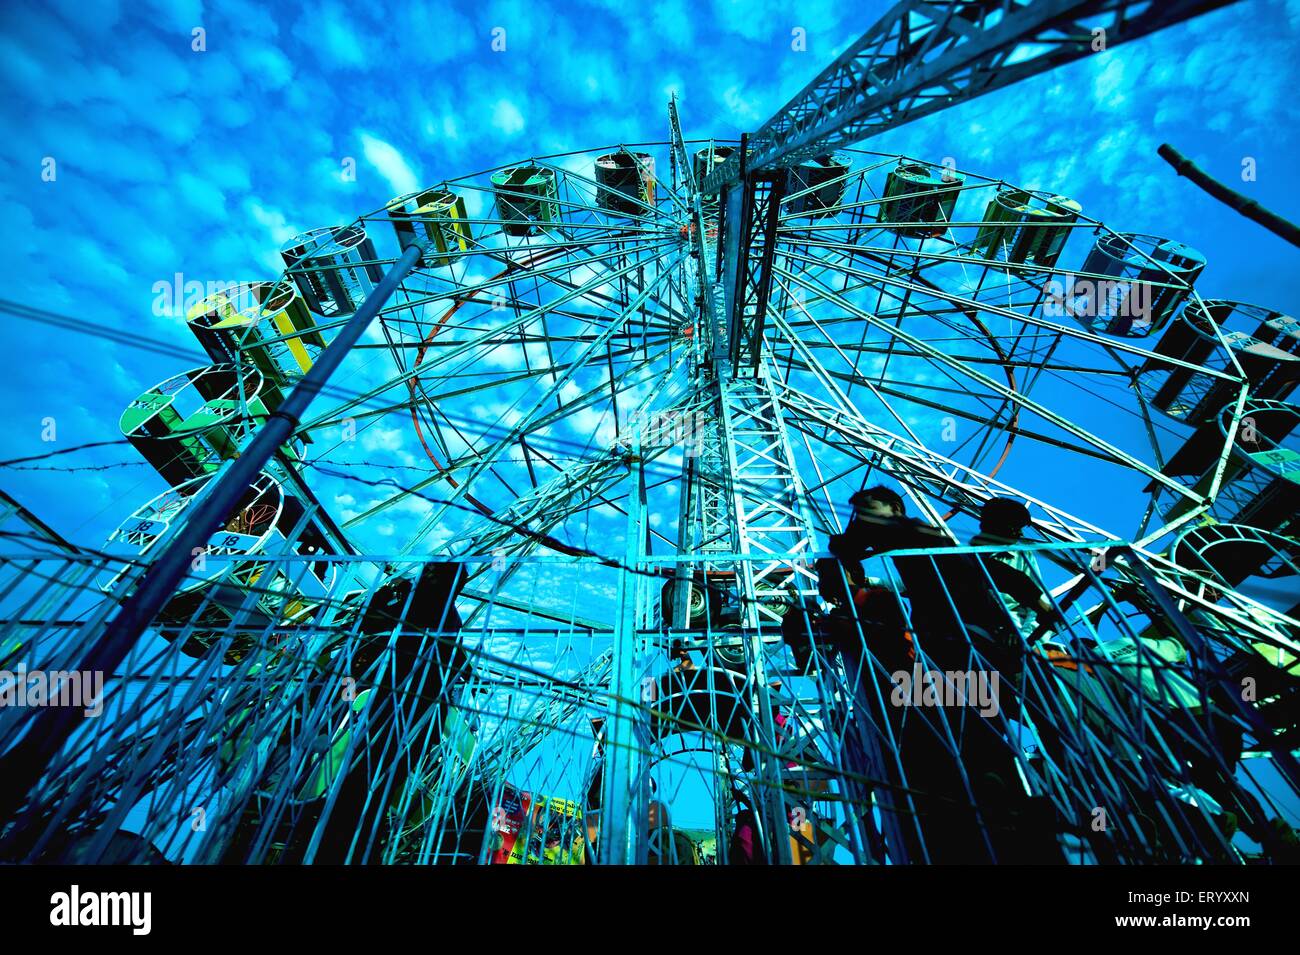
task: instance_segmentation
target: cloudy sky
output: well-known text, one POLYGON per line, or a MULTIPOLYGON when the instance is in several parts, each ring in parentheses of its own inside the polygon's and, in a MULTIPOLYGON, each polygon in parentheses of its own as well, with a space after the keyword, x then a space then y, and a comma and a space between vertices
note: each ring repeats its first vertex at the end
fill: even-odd
MULTIPOLYGON (((7 243, 2 299, 76 319, 115 340, 8 314, 0 321, 2 460, 49 451, 47 418, 56 422, 55 448, 115 439, 121 409, 147 386, 199 362, 133 346, 160 341, 199 357, 182 320, 153 308, 159 280, 236 281, 279 273, 279 244, 300 230, 347 220, 415 187, 524 157, 611 143, 664 139, 668 92, 678 90, 687 135, 729 138, 759 125, 887 7, 885 3, 658 2, 313 4, 186 0, 11 3, 0 5, 0 220, 7 243), (806 34, 806 50, 792 49, 796 29, 806 34)), ((1161 141, 1173 143, 1211 172, 1286 216, 1300 217, 1294 169, 1300 102, 1293 93, 1300 42, 1300 2, 1250 0, 886 134, 869 146, 941 160, 951 155, 958 167, 1071 195, 1115 229, 1157 232, 1195 245, 1209 257, 1201 292, 1295 311, 1300 288, 1295 249, 1231 213, 1180 179, 1154 154, 1161 141), (1254 181, 1242 181, 1243 162, 1256 171, 1254 181)), ((40 464, 78 471, 3 469, 0 485, 64 533, 90 544, 102 540, 130 507, 163 489, 160 479, 138 461, 128 446, 81 451, 40 464)))

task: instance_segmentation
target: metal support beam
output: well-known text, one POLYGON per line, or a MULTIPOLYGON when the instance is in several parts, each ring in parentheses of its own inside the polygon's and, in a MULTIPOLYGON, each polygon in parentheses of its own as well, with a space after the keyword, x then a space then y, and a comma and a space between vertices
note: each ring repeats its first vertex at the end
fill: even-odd
POLYGON ((599 862, 604 865, 645 864, 647 851, 648 783, 644 771, 643 708, 637 606, 642 579, 637 572, 642 559, 645 512, 645 485, 639 438, 634 431, 633 444, 629 458, 629 481, 626 562, 620 577, 618 602, 619 612, 613 650, 613 675, 607 713, 607 734, 598 851, 599 862))
POLYGON ((811 554, 817 549, 811 513, 803 483, 796 469, 780 402, 764 364, 757 378, 735 380, 721 385, 722 442, 730 477, 732 504, 729 523, 734 529, 736 551, 750 557, 738 568, 737 581, 742 605, 742 620, 746 627, 757 627, 761 619, 769 628, 778 625, 792 589, 803 597, 816 597, 817 589, 810 561, 775 556, 763 561, 763 555, 811 554))
POLYGON ((787 170, 779 169, 768 172, 749 173, 742 182, 728 188, 723 267, 727 296, 730 355, 733 374, 757 374, 762 350, 761 346, 773 278, 773 270, 780 206, 786 190, 787 170))
MULTIPOLYGON (((304 413, 381 308, 423 256, 428 240, 416 240, 407 248, 276 411, 269 416, 240 454, 220 473, 188 515, 184 524, 159 552, 104 633, 76 668, 81 672, 112 674, 156 615, 173 596, 189 569, 194 554, 206 547, 213 533, 226 524, 245 492, 278 449, 292 437, 304 413)), ((12 819, 80 720, 81 712, 73 707, 54 707, 42 709, 20 742, 5 754, 6 771, 0 786, 0 819, 12 819)))
MULTIPOLYGON (((937 3, 932 0, 905 0, 897 4, 761 128, 748 137, 750 149, 745 169, 760 170, 792 165, 864 139, 1123 42, 1132 40, 1226 5, 1236 0, 977 0, 937 3)), ((701 190, 710 196, 743 179, 742 150, 706 177, 701 190)))

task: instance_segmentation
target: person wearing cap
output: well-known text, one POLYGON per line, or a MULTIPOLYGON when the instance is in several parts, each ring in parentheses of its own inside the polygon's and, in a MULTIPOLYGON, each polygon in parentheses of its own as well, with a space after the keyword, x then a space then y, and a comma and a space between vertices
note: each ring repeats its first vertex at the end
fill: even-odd
POLYGON ((883 485, 857 491, 848 499, 854 514, 842 534, 831 535, 828 548, 843 562, 851 562, 872 554, 908 547, 936 546, 951 543, 945 531, 906 515, 904 502, 900 495, 883 485))
MULTIPOLYGON (((894 550, 940 546, 952 543, 944 531, 906 515, 904 501, 898 493, 883 485, 858 490, 848 500, 854 512, 842 533, 829 535, 828 549, 834 557, 817 559, 818 589, 823 599, 833 606, 831 618, 872 620, 901 635, 906 626, 900 608, 896 582, 866 575, 863 560, 894 550)), ((798 618, 790 617, 793 627, 783 627, 783 636, 795 652, 796 663, 804 667, 811 651, 808 636, 798 625, 798 618)), ((852 644, 859 638, 854 634, 839 634, 852 644)))
MULTIPOLYGON (((864 572, 862 562, 865 558, 898 549, 940 546, 952 543, 945 531, 906 515, 904 502, 900 495, 883 485, 859 490, 850 497, 848 502, 853 509, 853 515, 842 533, 829 535, 828 548, 843 569, 851 588, 867 586, 887 586, 884 581, 868 577, 864 572)), ((825 570, 838 572, 838 568, 827 566, 825 570)), ((845 599, 831 602, 848 603, 845 599)))
MULTIPOLYGON (((1010 550, 987 555, 993 559, 983 561, 1004 604, 1021 632, 1027 634, 1033 630, 1033 616, 1041 622, 1057 616, 1040 583, 1042 578, 1034 553, 1020 550, 1010 550)), ((992 498, 983 505, 980 515, 980 531, 970 539, 971 546, 1003 546, 1023 543, 1023 529, 1032 522, 1027 506, 1011 498, 992 498)))

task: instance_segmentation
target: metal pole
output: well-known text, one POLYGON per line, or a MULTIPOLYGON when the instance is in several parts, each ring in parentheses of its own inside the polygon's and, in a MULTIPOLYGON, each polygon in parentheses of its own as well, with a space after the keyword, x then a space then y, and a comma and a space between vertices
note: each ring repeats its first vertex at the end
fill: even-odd
MULTIPOLYGON (((401 281, 421 261, 429 241, 414 239, 282 404, 259 428, 246 449, 222 472, 169 543, 160 551, 98 641, 81 662, 79 672, 113 673, 161 608, 174 595, 196 552, 205 547, 213 533, 226 523, 244 493, 278 449, 294 434, 302 415, 401 281)), ((24 738, 3 755, 6 770, 0 783, 0 821, 12 818, 45 771, 47 766, 74 730, 79 711, 72 707, 46 707, 34 720, 24 738)))
POLYGON ((621 575, 619 597, 620 609, 613 650, 613 671, 606 720, 607 737, 598 850, 600 865, 638 865, 646 862, 648 796, 642 751, 643 735, 639 730, 645 718, 645 696, 640 679, 640 643, 637 632, 637 607, 638 571, 642 559, 645 503, 644 463, 641 456, 640 434, 633 432, 629 461, 629 480, 626 565, 621 575))
POLYGON ((1300 227, 1267 209, 1255 200, 1222 184, 1202 170, 1193 162, 1168 143, 1158 146, 1157 154, 1169 163, 1180 176, 1188 178, 1214 198, 1246 217, 1258 223, 1293 245, 1300 246, 1300 227))

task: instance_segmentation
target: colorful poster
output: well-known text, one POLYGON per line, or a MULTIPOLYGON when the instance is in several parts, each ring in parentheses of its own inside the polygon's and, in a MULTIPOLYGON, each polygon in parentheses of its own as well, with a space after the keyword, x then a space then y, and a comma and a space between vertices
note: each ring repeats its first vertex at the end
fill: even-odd
POLYGON ((491 826, 494 850, 491 856, 491 864, 571 865, 585 863, 585 844, 581 809, 575 801, 518 791, 506 786, 501 795, 499 804, 493 809, 491 826))

